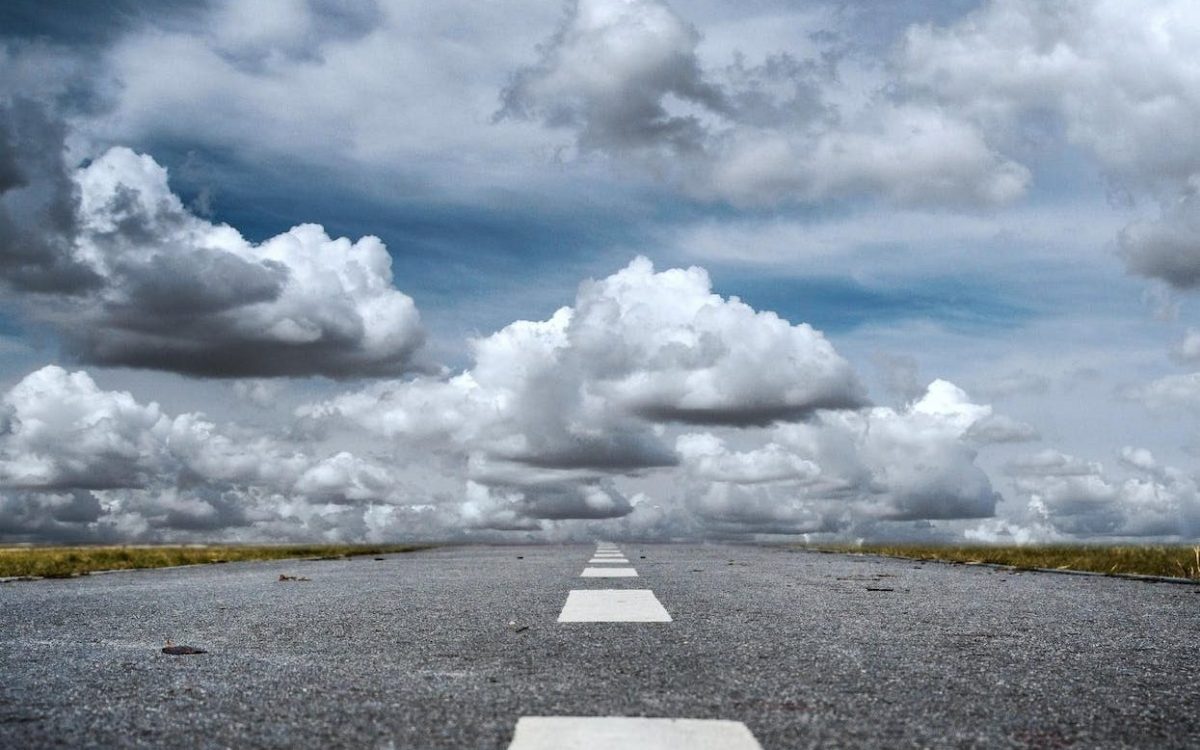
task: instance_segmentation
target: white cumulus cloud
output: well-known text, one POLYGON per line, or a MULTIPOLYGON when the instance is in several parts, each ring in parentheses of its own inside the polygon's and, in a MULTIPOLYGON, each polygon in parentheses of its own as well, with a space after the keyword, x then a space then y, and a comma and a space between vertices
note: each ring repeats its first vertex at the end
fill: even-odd
POLYGON ((169 187, 167 171, 151 157, 117 146, 76 170, 64 164, 65 126, 51 121, 41 108, 27 103, 0 107, 0 279, 15 291, 28 314, 56 325, 72 355, 87 363, 139 367, 218 377, 317 375, 339 377, 397 374, 414 368, 424 334, 413 299, 394 288, 390 256, 378 237, 330 238, 319 225, 303 224, 255 245, 227 224, 214 224, 191 213, 169 187))
POLYGON ((1050 449, 1013 465, 1014 489, 1026 500, 1025 522, 1033 527, 1048 528, 1060 534, 1086 538, 1105 537, 1158 537, 1193 538, 1200 532, 1200 493, 1194 476, 1176 468, 1159 464, 1149 450, 1126 447, 1121 454, 1121 463, 1135 475, 1127 478, 1113 477, 1100 463, 1085 461, 1050 449))
POLYGON ((580 152, 606 154, 644 165, 653 173, 669 177, 693 195, 751 205, 808 202, 859 195, 880 196, 901 204, 992 204, 1008 202, 1023 194, 1031 175, 1026 168, 999 155, 970 121, 943 107, 899 99, 888 92, 889 82, 877 69, 868 90, 845 91, 838 68, 839 54, 831 49, 819 59, 797 59, 783 50, 753 67, 737 56, 726 68, 705 69, 697 53, 701 35, 662 0, 578 0, 567 5, 567 16, 555 35, 539 47, 540 60, 516 71, 505 93, 501 116, 530 119, 574 132, 580 152))
POLYGON ((519 321, 473 343, 475 362, 468 370, 447 379, 426 378, 379 384, 301 409, 301 416, 325 420, 345 420, 408 444, 439 445, 462 456, 468 476, 494 496, 474 506, 511 510, 530 509, 545 518, 620 515, 631 508, 600 483, 605 477, 673 466, 680 459, 659 433, 669 425, 755 426, 806 418, 823 409, 858 408, 866 399, 856 374, 819 332, 712 293, 709 276, 700 268, 656 270, 641 257, 613 275, 581 285, 574 306, 563 308, 543 322, 519 321))
POLYGON ((1021 123, 1049 116, 1060 122, 1068 141, 1092 153, 1112 178, 1136 191, 1145 191, 1162 202, 1162 217, 1133 223, 1119 237, 1122 252, 1132 272, 1163 280, 1178 288, 1194 288, 1200 281, 1200 227, 1195 196, 1200 168, 1200 7, 1189 0, 1153 0, 1136 4, 1117 0, 1076 0, 1050 4, 1035 0, 991 0, 950 26, 919 25, 908 30, 900 62, 903 83, 964 114, 997 140, 1015 142, 1021 123))
POLYGON ((0 398, 0 515, 4 534, 61 539, 169 538, 174 534, 215 531, 252 538, 314 536, 309 523, 325 509, 327 532, 340 533, 374 504, 411 505, 399 478, 377 462, 343 451, 324 456, 310 447, 235 426, 218 426, 197 412, 170 416, 155 403, 140 403, 129 392, 104 390, 87 374, 49 365, 26 376, 0 398))
POLYGON ((743 524, 759 530, 802 533, 841 531, 870 521, 973 518, 992 516, 998 497, 985 473, 974 464, 976 453, 964 438, 973 425, 990 415, 990 407, 972 403, 963 391, 947 381, 931 382, 924 396, 902 410, 881 407, 852 411, 823 412, 809 422, 778 425, 771 432, 771 441, 747 451, 729 450, 721 439, 711 434, 687 434, 676 442, 687 474, 694 480, 691 505, 701 516, 721 524, 743 524))

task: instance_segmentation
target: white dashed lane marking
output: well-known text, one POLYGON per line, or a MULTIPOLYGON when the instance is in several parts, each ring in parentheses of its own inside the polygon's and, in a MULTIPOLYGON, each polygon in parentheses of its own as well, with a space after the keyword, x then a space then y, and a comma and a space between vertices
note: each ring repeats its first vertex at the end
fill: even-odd
POLYGON ((761 746, 742 722, 717 720, 619 717, 521 717, 518 722, 509 750, 596 750, 602 748, 636 748, 640 750, 761 750, 761 746))
POLYGON ((650 589, 597 589, 593 590, 571 590, 557 622, 671 622, 672 618, 650 589))
MULTIPOLYGON (((763 750, 745 724, 737 721, 627 717, 522 717, 518 721, 509 750, 606 750, 618 748, 636 748, 640 750, 763 750)), ((631 622, 637 623, 672 622, 671 616, 650 589, 571 589, 557 621, 561 623, 631 622)), ((588 565, 615 564, 627 567, 585 567, 580 578, 638 577, 638 573, 615 545, 600 543, 588 565)))
POLYGON ((637 573, 635 569, 631 567, 627 568, 600 568, 586 567, 581 574, 581 577, 637 577, 637 573))

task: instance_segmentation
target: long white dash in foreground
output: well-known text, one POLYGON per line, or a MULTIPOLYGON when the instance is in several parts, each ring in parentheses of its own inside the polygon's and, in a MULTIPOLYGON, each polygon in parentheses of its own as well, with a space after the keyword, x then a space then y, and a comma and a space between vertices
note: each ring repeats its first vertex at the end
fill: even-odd
POLYGON ((593 558, 587 562, 589 564, 601 564, 606 563, 629 564, 628 560, 622 557, 614 559, 608 558, 593 558))
POLYGON ((649 589, 596 589, 592 590, 571 590, 563 609, 557 622, 669 622, 673 619, 649 589))
POLYGON ((684 719, 619 717, 520 717, 509 750, 596 750, 612 748, 636 748, 640 750, 761 750, 761 746, 743 723, 735 721, 684 719))
POLYGON ((638 575, 635 569, 631 567, 625 568, 598 568, 588 567, 583 570, 580 577, 637 577, 638 575))

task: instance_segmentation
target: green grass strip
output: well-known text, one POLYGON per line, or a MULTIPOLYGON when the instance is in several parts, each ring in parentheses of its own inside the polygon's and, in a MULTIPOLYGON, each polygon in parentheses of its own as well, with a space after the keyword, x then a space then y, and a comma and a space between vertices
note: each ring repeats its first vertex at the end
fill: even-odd
POLYGON ((866 544, 862 545, 805 545, 805 549, 824 551, 874 554, 906 558, 966 563, 987 563, 1011 566, 1020 569, 1046 568, 1094 572, 1105 574, 1129 574, 1193 579, 1200 580, 1200 546, 1144 546, 1056 545, 1034 546, 959 546, 866 544))
POLYGON ((396 545, 309 544, 305 545, 207 545, 30 547, 0 547, 0 577, 68 577, 101 570, 135 569, 260 560, 275 560, 312 557, 330 558, 401 553, 424 549, 431 545, 396 545))

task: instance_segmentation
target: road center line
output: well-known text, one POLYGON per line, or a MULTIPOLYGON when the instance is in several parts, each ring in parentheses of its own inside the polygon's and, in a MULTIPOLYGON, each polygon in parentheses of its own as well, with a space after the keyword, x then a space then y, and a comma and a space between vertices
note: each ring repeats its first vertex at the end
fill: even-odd
POLYGON ((586 567, 582 572, 580 577, 637 577, 638 575, 635 569, 631 567, 625 568, 600 568, 586 567))
POLYGON ((509 750, 592 750, 596 748, 637 748, 641 750, 761 750, 761 746, 743 723, 737 721, 627 717, 520 717, 509 750))
POLYGON ((594 589, 590 590, 571 590, 557 622, 670 622, 672 618, 650 589, 594 589))

